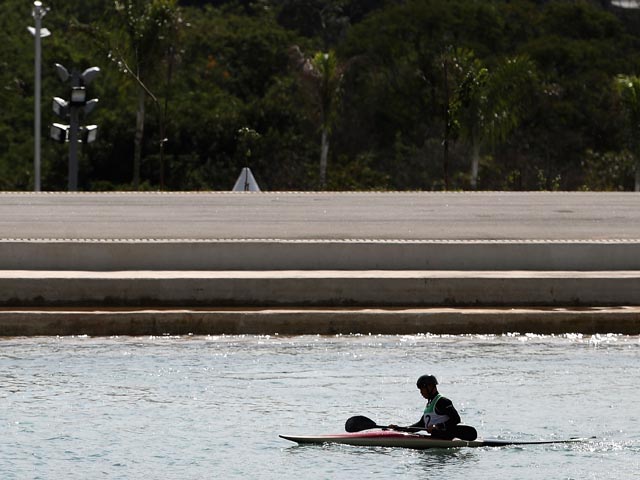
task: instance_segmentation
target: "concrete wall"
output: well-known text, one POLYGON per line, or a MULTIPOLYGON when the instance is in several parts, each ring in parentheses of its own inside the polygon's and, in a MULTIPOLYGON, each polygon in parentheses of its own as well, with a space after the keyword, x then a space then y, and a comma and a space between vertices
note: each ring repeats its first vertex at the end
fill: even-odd
POLYGON ((640 242, 569 242, 449 241, 404 242, 364 241, 174 241, 6 241, 0 241, 0 270, 78 270, 101 271, 136 270, 492 270, 595 271, 640 270, 640 242))

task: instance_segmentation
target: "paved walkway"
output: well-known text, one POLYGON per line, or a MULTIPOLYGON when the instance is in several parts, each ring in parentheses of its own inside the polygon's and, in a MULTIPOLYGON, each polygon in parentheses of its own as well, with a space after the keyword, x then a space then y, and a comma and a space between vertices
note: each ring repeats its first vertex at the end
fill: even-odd
POLYGON ((131 192, 96 193, 0 193, 0 239, 86 239, 109 240, 119 239, 164 240, 236 240, 259 239, 294 240, 464 240, 549 241, 640 240, 640 194, 629 192, 596 193, 590 192, 269 192, 254 193, 208 192, 139 193, 131 192))

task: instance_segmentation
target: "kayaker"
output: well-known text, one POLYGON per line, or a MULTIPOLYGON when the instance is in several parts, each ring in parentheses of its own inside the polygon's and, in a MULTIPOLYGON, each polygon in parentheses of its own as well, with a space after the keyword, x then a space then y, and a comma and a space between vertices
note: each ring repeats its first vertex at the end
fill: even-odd
MULTIPOLYGON (((456 435, 456 427, 461 421, 460 416, 450 400, 439 393, 437 388, 438 382, 435 376, 431 375, 423 375, 417 381, 417 386, 422 396, 428 400, 422 418, 410 427, 423 428, 434 437, 448 440, 453 439, 456 435)), ((398 425, 389 425, 390 428, 398 428, 398 425)))

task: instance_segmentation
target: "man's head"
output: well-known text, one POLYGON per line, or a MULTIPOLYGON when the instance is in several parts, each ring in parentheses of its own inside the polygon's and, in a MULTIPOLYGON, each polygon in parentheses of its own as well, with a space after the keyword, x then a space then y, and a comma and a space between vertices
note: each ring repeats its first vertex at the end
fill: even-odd
POLYGON ((429 399, 434 398, 437 394, 437 388, 438 382, 435 376, 431 375, 422 375, 417 381, 417 386, 421 393, 424 398, 429 399))

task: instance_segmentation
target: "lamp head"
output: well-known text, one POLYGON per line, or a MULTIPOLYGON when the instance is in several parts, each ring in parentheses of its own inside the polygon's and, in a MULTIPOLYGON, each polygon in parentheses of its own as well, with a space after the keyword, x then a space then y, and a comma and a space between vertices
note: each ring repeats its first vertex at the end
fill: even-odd
POLYGON ((98 67, 91 67, 87 69, 81 74, 81 78, 84 85, 86 85, 90 84, 93 80, 100 72, 100 68, 98 67))
POLYGON ((52 123, 50 130, 50 137, 55 141, 59 143, 65 143, 68 139, 69 129, 69 125, 62 124, 58 123, 52 123))
POLYGON ((56 73, 57 71, 58 76, 61 80, 62 82, 66 82, 70 77, 70 75, 67 69, 62 65, 58 63, 55 63, 56 73))

